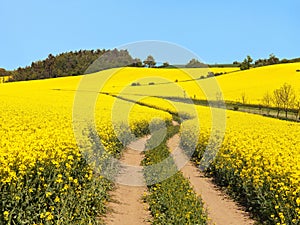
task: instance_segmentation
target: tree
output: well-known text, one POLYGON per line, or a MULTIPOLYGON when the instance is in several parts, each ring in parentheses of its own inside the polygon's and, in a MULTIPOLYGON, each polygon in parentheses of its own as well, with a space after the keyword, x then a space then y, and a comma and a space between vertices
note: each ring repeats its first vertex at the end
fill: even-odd
POLYGON ((170 66, 171 65, 167 62, 165 62, 161 65, 156 67, 159 68, 166 68, 170 66))
POLYGON ((290 61, 288 59, 284 58, 279 62, 282 63, 288 63, 290 61))
POLYGON ((216 76, 215 75, 215 73, 210 71, 209 71, 207 75, 207 78, 212 77, 216 76))
POLYGON ((295 104, 296 98, 295 92, 291 85, 286 83, 284 83, 284 84, 279 90, 279 96, 282 106, 282 107, 285 112, 285 115, 287 119, 288 110, 293 108, 294 104, 295 104))
POLYGON ((0 76, 4 76, 2 77, 11 75, 10 71, 5 70, 4 68, 0 68, 0 76))
POLYGON ((277 109, 277 117, 279 117, 279 115, 282 104, 280 96, 280 89, 275 89, 273 92, 273 96, 272 101, 275 106, 277 109))
POLYGON ((258 67, 267 65, 267 59, 259 59, 255 61, 255 67, 258 67))
POLYGON ((270 54, 268 59, 259 59, 255 61, 255 66, 258 67, 263 66, 276 64, 281 63, 279 62, 283 63, 287 63, 289 61, 285 59, 284 59, 281 61, 272 53, 273 54, 270 54))
POLYGON ((6 76, 6 70, 4 68, 0 68, 0 76, 6 76))
POLYGON ((169 67, 171 65, 167 62, 164 62, 162 66, 164 68, 169 67))
POLYGON ((277 116, 278 118, 280 110, 283 109, 285 113, 285 117, 287 118, 288 111, 294 107, 296 103, 296 95, 294 90, 290 84, 285 83, 278 89, 274 90, 273 95, 273 103, 276 107, 278 109, 277 116))
POLYGON ((296 120, 299 120, 300 118, 300 99, 299 98, 296 100, 295 101, 294 107, 295 111, 295 116, 296 120))
POLYGON ((245 92, 244 92, 240 94, 242 95, 241 96, 242 104, 247 104, 247 97, 245 92))
POLYGON ((143 67, 143 64, 139 58, 135 58, 134 60, 133 58, 133 61, 131 65, 128 66, 137 67, 143 67))
POLYGON ((192 59, 187 63, 185 67, 190 68, 203 68, 207 67, 207 65, 194 58, 192 59))
POLYGON ((45 61, 45 73, 46 71, 45 77, 49 78, 52 77, 53 73, 53 66, 55 61, 55 57, 51 54, 49 54, 47 59, 45 61))
POLYGON ((240 69, 243 70, 249 69, 251 66, 251 62, 252 64, 253 60, 248 54, 247 56, 244 60, 240 65, 240 69))
POLYGON ((267 113, 269 116, 270 110, 270 108, 272 104, 272 95, 268 92, 266 92, 263 97, 262 100, 263 107, 264 105, 267 109, 267 113))
POLYGON ((222 102, 224 101, 222 92, 218 91, 217 93, 216 91, 216 104, 219 108, 220 107, 222 106, 222 102))
POLYGON ((144 65, 148 66, 148 68, 151 68, 155 66, 156 64, 155 60, 154 60, 153 56, 150 55, 143 61, 144 65))
POLYGON ((278 64, 280 62, 279 58, 277 58, 273 53, 269 55, 269 59, 267 61, 268 66, 269 65, 278 64))

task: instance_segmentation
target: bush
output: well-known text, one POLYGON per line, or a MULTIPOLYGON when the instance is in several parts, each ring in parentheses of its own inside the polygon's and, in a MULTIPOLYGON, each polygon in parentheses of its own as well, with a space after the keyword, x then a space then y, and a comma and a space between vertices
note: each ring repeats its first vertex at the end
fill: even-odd
POLYGON ((222 72, 218 72, 220 73, 215 73, 215 76, 219 76, 225 74, 222 72))
POLYGON ((216 75, 212 72, 208 72, 207 77, 214 77, 216 75))
POLYGON ((138 82, 136 83, 132 83, 131 86, 138 86, 142 85, 138 82))

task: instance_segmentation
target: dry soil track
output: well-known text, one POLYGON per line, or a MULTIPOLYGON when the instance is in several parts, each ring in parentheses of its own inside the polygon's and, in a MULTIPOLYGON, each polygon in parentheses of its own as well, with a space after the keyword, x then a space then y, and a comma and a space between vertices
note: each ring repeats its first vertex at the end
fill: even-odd
POLYGON ((221 191, 213 184, 211 179, 206 177, 189 161, 182 167, 182 163, 184 160, 180 153, 182 151, 179 147, 180 138, 178 134, 169 139, 167 143, 169 148, 172 153, 176 152, 175 155, 180 158, 175 159, 176 164, 179 164, 182 172, 185 177, 188 178, 196 193, 201 196, 207 210, 210 219, 209 223, 219 225, 251 225, 256 222, 250 218, 248 213, 242 210, 240 206, 221 191))
POLYGON ((123 153, 123 155, 120 161, 123 165, 118 177, 117 176, 116 188, 111 194, 113 201, 108 204, 108 208, 111 210, 104 219, 105 223, 109 225, 133 225, 150 224, 151 216, 148 210, 148 205, 142 201, 142 196, 147 190, 146 186, 142 185, 144 181, 143 176, 140 165, 141 161, 143 158, 141 151, 143 151, 146 143, 147 137, 138 140, 138 141, 131 143, 128 147, 123 153))
MULTIPOLYGON (((148 137, 140 139, 137 141, 130 144, 124 152, 120 161, 124 165, 117 179, 116 189, 111 192, 113 201, 108 204, 108 206, 111 210, 104 219, 106 224, 113 225, 132 225, 151 224, 151 216, 148 210, 148 205, 141 200, 142 196, 147 190, 143 180, 142 167, 140 167, 140 163, 143 158, 141 151, 143 151, 148 137)), ((196 193, 200 195, 208 212, 208 215, 210 219, 209 224, 224 225, 251 225, 255 223, 242 208, 214 185, 211 179, 204 176, 191 162, 187 160, 179 147, 180 137, 178 134, 169 139, 167 144, 174 158, 177 165, 181 170, 184 176, 188 178, 196 193)), ((178 125, 174 123, 173 125, 178 125)))

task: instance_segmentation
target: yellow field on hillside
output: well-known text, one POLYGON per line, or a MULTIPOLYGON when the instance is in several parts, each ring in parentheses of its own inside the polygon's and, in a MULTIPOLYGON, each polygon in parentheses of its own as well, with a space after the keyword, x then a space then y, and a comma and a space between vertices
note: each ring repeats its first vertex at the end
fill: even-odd
MULTIPOLYGON (((72 119, 74 99, 76 93, 76 89, 82 77, 70 77, 44 80, 17 82, 4 84, 0 86, 0 110, 1 114, 0 147, 3 159, 2 163, 9 164, 8 157, 15 161, 14 154, 25 155, 29 154, 33 162, 41 150, 46 152, 51 149, 52 154, 54 149, 59 149, 61 145, 72 146, 76 145, 73 133, 72 119), (23 148, 24 152, 18 150, 23 148)), ((98 101, 95 102, 95 120, 100 132, 109 133, 107 127, 112 125, 113 122, 128 122, 132 127, 142 120, 149 121, 156 116, 170 121, 171 117, 168 113, 162 112, 157 110, 136 105, 132 108, 132 104, 120 99, 115 106, 114 104, 116 100, 113 97, 105 95, 99 95, 98 101), (130 107, 128 114, 129 119, 124 117, 124 121, 116 118, 122 118, 122 109, 130 107), (114 106, 115 114, 115 121, 112 121, 111 112, 114 106)), ((29 160, 29 158, 21 157, 19 163, 23 160, 29 160)))
POLYGON ((224 73, 222 74, 238 71, 240 70, 239 67, 223 67, 225 68, 219 67, 213 67, 211 68, 179 68, 182 70, 190 74, 196 78, 199 78, 201 76, 207 76, 208 72, 219 73, 224 73))
POLYGON ((245 93, 250 103, 257 103, 261 102, 262 97, 267 91, 271 92, 285 83, 292 85, 296 92, 300 95, 300 72, 296 72, 296 70, 300 69, 300 63, 292 63, 288 64, 283 64, 261 67, 255 68, 248 70, 232 73, 227 75, 223 75, 216 78, 219 84, 222 89, 225 99, 235 101, 240 100, 242 93, 245 93))
MULTIPOLYGON (((300 94, 300 73, 295 71, 300 68, 300 63, 293 63, 291 64, 284 64, 261 67, 243 71, 239 71, 207 79, 198 79, 202 76, 206 76, 210 72, 228 72, 236 70, 236 68, 197 68, 175 69, 164 69, 128 68, 112 69, 99 72, 91 76, 101 76, 102 87, 100 91, 104 92, 115 93, 127 95, 141 94, 145 96, 164 96, 185 97, 203 99, 209 97, 213 99, 222 91, 224 100, 241 101, 241 95, 245 93, 248 103, 260 103, 263 96, 266 92, 270 92, 286 83, 291 84, 297 93, 300 94), (134 87, 134 83, 140 84, 134 87)), ((53 79, 47 80, 53 90, 60 89, 74 91, 79 83, 82 76, 65 78, 53 79)), ((36 84, 37 88, 39 83, 45 81, 32 81, 30 82, 21 82, 24 86, 36 84)), ((21 90, 13 88, 13 84, 5 85, 1 88, 7 88, 12 90, 16 93, 21 90)), ((27 94, 32 97, 31 93, 23 93, 23 99, 27 94)), ((35 91, 39 92, 42 88, 39 88, 35 91)))
POLYGON ((92 159, 96 158, 104 162, 111 156, 119 157, 124 145, 133 139, 133 134, 141 136, 149 133, 149 124, 159 118, 163 121, 170 124, 172 117, 171 113, 178 113, 182 117, 189 120, 182 125, 182 135, 185 147, 197 140, 196 158, 200 161, 205 146, 209 141, 211 129, 215 131, 219 138, 225 137, 215 163, 212 168, 216 177, 222 177, 233 191, 245 194, 247 201, 263 209, 265 218, 273 223, 300 224, 299 138, 300 127, 298 123, 284 121, 253 115, 194 105, 190 98, 215 98, 217 93, 222 91, 226 100, 238 100, 243 91, 251 102, 259 101, 264 92, 280 87, 284 83, 290 83, 298 92, 300 87, 300 74, 296 72, 300 63, 264 67, 222 75, 215 78, 197 79, 210 71, 206 69, 163 69, 129 68, 110 69, 89 75, 0 84, 0 188, 8 193, 3 197, 3 218, 8 221, 18 215, 22 218, 32 218, 32 223, 39 221, 45 224, 57 219, 62 210, 69 210, 69 206, 62 205, 63 201, 77 208, 65 218, 71 225, 76 219, 86 225, 89 218, 77 213, 87 209, 88 214, 93 215, 91 204, 98 204, 103 210, 109 188, 100 175, 101 191, 91 184, 94 162, 87 158, 86 153, 92 153, 92 159), (91 146, 99 135, 104 149, 104 154, 97 155, 91 146), (186 102, 177 102, 163 97, 177 97, 186 98, 186 102), (149 106, 141 106, 135 102, 143 103, 149 106), (195 126, 200 124, 200 134, 195 126), (214 111, 222 112, 216 115, 214 111), (93 132, 94 126, 97 132, 93 132))
MULTIPOLYGON (((207 75, 208 72, 222 71, 227 68, 195 69, 157 69, 135 68, 126 68, 116 71, 117 70, 110 71, 112 78, 107 82, 103 91, 112 92, 120 92, 127 94, 133 94, 142 93, 145 95, 158 95, 163 96, 188 97, 192 98, 205 99, 208 95, 210 99, 214 99, 222 91, 224 100, 237 101, 241 101, 241 96, 245 94, 248 103, 261 103, 262 96, 267 92, 272 93, 275 89, 280 87, 285 83, 291 84, 299 96, 300 92, 300 73, 295 71, 300 68, 300 63, 292 63, 290 64, 283 64, 261 67, 243 71, 239 71, 207 79, 198 79, 203 75, 207 75), (131 86, 132 82, 138 82, 141 86, 131 86), (186 80, 196 79, 191 81, 186 80), (155 85, 148 85, 151 83, 155 85)), ((229 71, 237 68, 228 68, 229 71)))
MULTIPOLYGON (((91 125, 85 117, 74 117, 74 102, 75 92, 81 77, 67 77, 63 78, 1 84, 0 89, 0 187, 5 193, 1 198, 3 205, 1 211, 0 220, 11 224, 15 221, 31 221, 31 224, 49 224, 62 222, 69 224, 77 223, 88 224, 96 220, 99 215, 104 213, 105 203, 107 199, 107 191, 111 188, 108 181, 101 176, 94 175, 104 170, 100 162, 119 156, 125 144, 132 140, 133 134, 142 135, 147 132, 148 126, 152 119, 157 117, 170 122, 172 118, 170 114, 154 109, 131 104, 125 101, 119 101, 114 110, 111 109, 115 101, 113 97, 101 94, 99 100, 93 103, 95 110, 92 115, 95 119, 95 123, 91 125), (91 145, 97 140, 96 136, 100 136, 102 147, 99 144, 95 153, 91 145), (122 117, 124 108, 130 108, 127 118, 122 117), (92 131, 95 125, 97 133, 92 131), (114 111, 114 118, 112 118, 112 111, 114 111), (83 210, 86 214, 80 214, 83 210)), ((90 111, 82 105, 77 105, 82 113, 90 111)), ((89 89, 82 93, 90 94, 89 89)))

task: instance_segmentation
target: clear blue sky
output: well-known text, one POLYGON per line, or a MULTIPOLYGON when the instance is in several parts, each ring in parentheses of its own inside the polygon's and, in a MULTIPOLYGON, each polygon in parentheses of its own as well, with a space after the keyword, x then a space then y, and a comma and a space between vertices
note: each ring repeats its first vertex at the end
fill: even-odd
POLYGON ((112 48, 131 42, 146 40, 160 40, 175 43, 185 47, 199 55, 207 63, 229 63, 235 60, 241 60, 249 53, 254 59, 265 57, 272 53, 281 58, 289 58, 300 57, 300 0, 255 0, 251 1, 223 0, 202 1, 198 0, 183 1, 157 0, 148 1, 142 0, 125 1, 107 0, 50 0, 0 0, 0 25, 1 29, 0 42, 0 67, 11 69, 27 65, 34 61, 48 57, 49 53, 56 54, 67 51, 83 49, 112 48))

